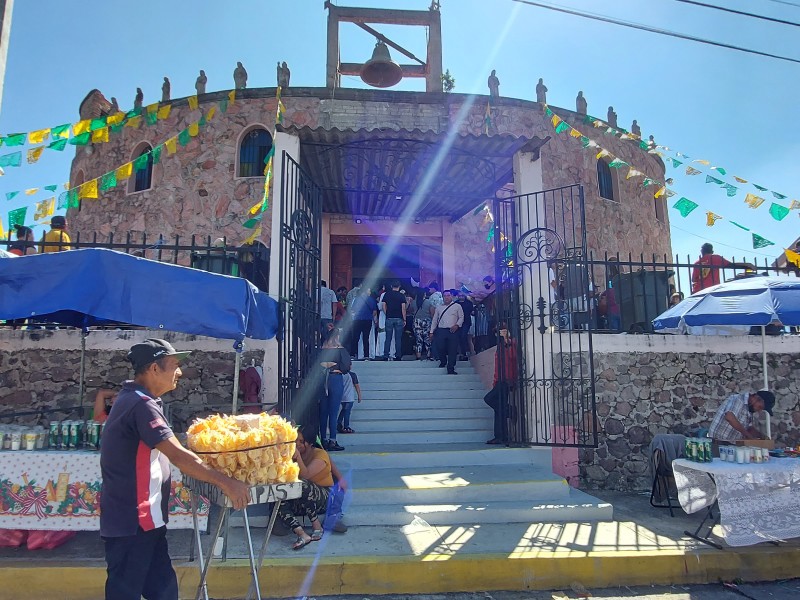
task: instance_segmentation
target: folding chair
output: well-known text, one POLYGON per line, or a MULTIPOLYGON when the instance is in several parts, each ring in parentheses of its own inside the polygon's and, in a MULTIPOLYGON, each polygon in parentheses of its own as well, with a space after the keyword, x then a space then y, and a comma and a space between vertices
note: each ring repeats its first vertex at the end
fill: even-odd
POLYGON ((653 482, 651 490, 650 501, 651 506, 658 508, 668 508, 671 517, 674 517, 673 506, 673 500, 677 508, 678 504, 677 499, 672 499, 670 495, 670 481, 673 477, 673 472, 670 464, 666 462, 664 453, 661 449, 655 448, 652 459, 655 466, 655 470, 653 482), (666 498, 666 504, 658 503, 658 499, 666 498))

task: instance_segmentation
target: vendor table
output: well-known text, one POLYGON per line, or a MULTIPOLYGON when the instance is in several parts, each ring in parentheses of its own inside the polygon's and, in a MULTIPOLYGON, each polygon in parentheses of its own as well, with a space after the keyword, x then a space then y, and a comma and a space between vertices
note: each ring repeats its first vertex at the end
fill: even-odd
MULTIPOLYGON (((261 600, 258 576, 279 509, 281 502, 301 497, 302 484, 298 482, 251 486, 250 491, 250 500, 248 506, 273 503, 273 508, 257 560, 255 556, 250 529, 247 507, 242 510, 245 533, 251 570, 251 580, 246 599, 254 598, 261 600)), ((198 567, 200 571, 200 580, 194 600, 209 600, 206 580, 216 541, 223 532, 223 524, 227 522, 233 509, 227 497, 214 485, 187 477, 186 484, 190 491, 192 510, 195 515, 200 499, 207 498, 214 504, 221 508, 214 533, 209 544, 206 557, 203 557, 199 522, 195 518, 194 527, 194 534, 198 557, 198 567)), ((227 546, 227 538, 223 543, 227 546)), ((224 535, 227 536, 227 527, 224 535)))
POLYGON ((708 537, 697 537, 707 518, 713 520, 708 533, 716 520, 713 514, 713 504, 717 501, 719 508, 719 522, 725 542, 731 546, 745 546, 767 541, 774 542, 800 536, 800 460, 791 458, 773 459, 765 463, 740 464, 723 461, 715 458, 711 463, 701 463, 680 459, 674 460, 672 465, 680 503, 683 509, 690 514, 706 508, 709 513, 694 534, 687 532, 691 536, 717 547, 708 537))
MULTIPOLYGON (((100 497, 102 485, 99 451, 61 451, 7 451, 0 451, 0 528, 34 530, 100 530, 100 497)), ((180 471, 172 466, 172 485, 169 503, 169 529, 189 529, 193 527, 190 492, 184 485, 180 471)), ((209 504, 205 498, 199 498, 197 516, 201 528, 207 527, 209 504)))

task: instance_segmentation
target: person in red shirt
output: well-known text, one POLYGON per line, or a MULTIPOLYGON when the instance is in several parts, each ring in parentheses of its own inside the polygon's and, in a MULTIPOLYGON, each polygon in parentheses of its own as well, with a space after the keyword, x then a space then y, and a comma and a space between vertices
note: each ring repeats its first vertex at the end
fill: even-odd
POLYGON ((711 243, 705 243, 701 248, 701 256, 699 260, 695 262, 695 266, 692 273, 692 294, 712 286, 721 283, 720 270, 725 267, 755 270, 755 267, 749 263, 736 263, 729 261, 721 256, 714 254, 713 247, 711 243))
POLYGON ((493 386, 483 399, 494 411, 494 438, 488 441, 487 444, 496 445, 507 443, 508 439, 505 421, 509 413, 509 393, 515 385, 517 378, 517 362, 516 343, 510 336, 508 330, 504 328, 500 330, 502 343, 497 346, 495 357, 495 368, 493 386), (502 377, 501 374, 501 353, 502 355, 502 377))

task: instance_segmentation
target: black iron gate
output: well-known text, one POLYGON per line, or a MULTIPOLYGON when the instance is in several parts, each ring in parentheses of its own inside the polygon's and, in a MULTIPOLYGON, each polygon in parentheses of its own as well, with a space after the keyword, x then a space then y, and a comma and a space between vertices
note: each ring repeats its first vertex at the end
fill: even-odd
POLYGON ((500 408, 507 413, 510 443, 555 446, 596 447, 597 437, 594 374, 592 356, 592 333, 597 315, 595 293, 591 288, 587 254, 583 190, 580 184, 531 194, 495 199, 493 203, 496 297, 493 324, 497 329, 499 378, 508 386, 508 403, 500 403, 500 408))
POLYGON ((319 289, 321 262, 321 239, 322 195, 320 189, 287 153, 283 152, 281 158, 280 214, 272 218, 280 218, 279 261, 279 286, 278 290, 281 324, 278 341, 278 373, 279 377, 278 400, 281 413, 291 417, 301 424, 312 415, 310 406, 315 403, 315 384, 309 385, 309 375, 316 372, 312 368, 320 334, 319 289))

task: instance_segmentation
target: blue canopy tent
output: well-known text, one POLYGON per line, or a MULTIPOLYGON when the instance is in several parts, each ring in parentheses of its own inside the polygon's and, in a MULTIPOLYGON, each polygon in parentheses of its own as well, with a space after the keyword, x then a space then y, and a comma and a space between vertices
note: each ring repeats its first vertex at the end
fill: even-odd
MULTIPOLYGON (((243 278, 232 277, 150 260, 107 249, 83 249, 64 252, 25 256, 0 262, 0 320, 32 319, 82 328, 81 386, 80 393, 83 404, 85 337, 89 327, 117 323, 231 340, 235 341, 237 374, 245 338, 265 340, 276 336, 279 322, 277 302, 243 278)), ((238 377, 234 376, 234 412, 238 391, 238 377)))

